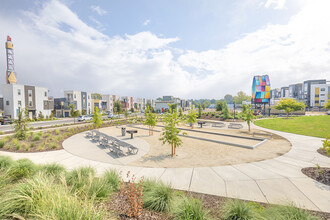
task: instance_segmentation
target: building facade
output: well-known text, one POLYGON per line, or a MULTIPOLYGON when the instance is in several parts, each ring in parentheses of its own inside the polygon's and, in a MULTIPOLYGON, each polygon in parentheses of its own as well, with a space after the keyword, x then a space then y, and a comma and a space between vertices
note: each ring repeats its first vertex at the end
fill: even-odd
POLYGON ((67 102, 71 104, 74 104, 76 108, 76 110, 79 110, 81 114, 87 114, 87 115, 92 113, 92 99, 91 94, 90 92, 86 92, 69 90, 68 91, 64 91, 64 97, 65 97, 67 102))
POLYGON ((326 104, 324 103, 330 102, 330 84, 312 84, 310 90, 310 106, 313 107, 322 107, 326 104))
POLYGON ((11 84, 5 84, 1 86, 3 97, 3 108, 4 114, 14 119, 17 119, 19 111, 27 108, 30 118, 37 118, 40 113, 45 117, 51 116, 52 111, 54 108, 54 100, 48 97, 48 88, 25 85, 11 84))
POLYGON ((308 80, 303 82, 303 86, 304 100, 305 104, 309 107, 312 107, 313 106, 311 102, 311 86, 315 84, 326 84, 326 80, 324 79, 320 79, 322 80, 308 80))

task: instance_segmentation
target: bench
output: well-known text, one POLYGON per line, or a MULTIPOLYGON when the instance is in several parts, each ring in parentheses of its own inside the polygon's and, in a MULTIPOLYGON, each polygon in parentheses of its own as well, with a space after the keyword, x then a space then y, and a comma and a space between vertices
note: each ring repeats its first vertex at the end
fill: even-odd
POLYGON ((202 127, 203 125, 207 123, 203 121, 198 121, 197 123, 199 124, 202 129, 202 127))
POLYGON ((243 125, 238 123, 230 123, 228 126, 228 128, 236 129, 240 129, 243 128, 243 125))
POLYGON ((225 124, 222 122, 214 122, 213 124, 212 122, 212 127, 225 127, 225 124))

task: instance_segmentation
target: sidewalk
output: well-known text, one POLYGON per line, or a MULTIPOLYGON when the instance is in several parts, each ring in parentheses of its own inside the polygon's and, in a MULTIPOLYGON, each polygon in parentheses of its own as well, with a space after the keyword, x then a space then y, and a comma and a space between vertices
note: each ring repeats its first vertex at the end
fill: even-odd
MULTIPOLYGON (((83 166, 90 166, 95 168, 99 174, 103 173, 106 169, 116 169, 125 177, 128 170, 137 177, 153 178, 158 179, 171 184, 175 189, 184 190, 255 201, 268 203, 281 204, 286 204, 293 201, 297 206, 307 209, 326 212, 330 212, 330 187, 313 180, 304 175, 300 170, 304 167, 314 166, 318 164, 321 166, 330 167, 330 159, 315 152, 321 145, 321 139, 317 138, 266 129, 252 125, 256 128, 274 133, 280 135, 289 140, 292 144, 292 149, 286 154, 276 158, 262 161, 228 166, 186 168, 151 168, 127 166, 119 164, 112 164, 96 161, 99 159, 95 157, 95 161, 81 158, 63 150, 35 153, 13 153, 0 151, 0 155, 5 155, 10 156, 15 159, 28 158, 37 163, 58 163, 63 165, 70 169, 83 166)), ((73 142, 68 138, 62 145, 70 144, 70 148, 75 147, 79 147, 79 141, 73 142)))

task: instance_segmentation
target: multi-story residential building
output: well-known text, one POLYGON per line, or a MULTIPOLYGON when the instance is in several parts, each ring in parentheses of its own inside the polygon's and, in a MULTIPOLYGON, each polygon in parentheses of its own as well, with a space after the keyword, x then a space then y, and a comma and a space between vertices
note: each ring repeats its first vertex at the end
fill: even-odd
POLYGON ((281 87, 281 98, 289 98, 289 87, 281 87))
POLYGON ((330 84, 312 84, 310 90, 310 106, 313 107, 322 107, 326 104, 324 103, 330 102, 330 84))
POLYGON ((146 99, 146 104, 148 104, 153 108, 155 108, 155 100, 153 99, 146 99))
POLYGON ((40 111, 44 117, 50 117, 51 113, 54 108, 54 102, 52 98, 49 98, 49 94, 48 88, 35 86, 12 84, 3 84, 2 87, 3 101, 3 105, 4 115, 7 115, 14 119, 17 119, 19 111, 23 109, 23 108, 27 108, 29 113, 29 118, 34 118, 38 117, 40 111))
POLYGON ((326 84, 326 80, 324 79, 320 79, 322 80, 308 80, 303 82, 303 87, 304 99, 305 103, 308 107, 312 107, 313 106, 311 102, 311 86, 314 84, 326 84))
POLYGON ((146 106, 146 99, 144 98, 137 98, 135 103, 134 104, 134 108, 140 111, 145 110, 146 106))
POLYGON ((163 97, 162 101, 156 101, 155 103, 155 107, 156 111, 161 112, 165 112, 169 110, 169 104, 176 104, 177 111, 179 110, 181 106, 180 105, 180 100, 179 98, 175 98, 172 96, 163 96, 163 97))
POLYGON ((92 100, 91 93, 89 92, 85 92, 69 90, 68 91, 64 91, 64 95, 67 101, 67 102, 71 103, 75 105, 77 110, 79 110, 81 114, 91 114, 92 112, 92 100))
POLYGON ((113 99, 114 95, 109 95, 110 94, 106 95, 102 95, 102 98, 101 107, 103 110, 105 112, 111 114, 109 113, 113 113, 113 107, 114 103, 113 99))
POLYGON ((301 83, 296 83, 298 84, 293 84, 289 85, 289 98, 293 98, 297 100, 301 100, 305 99, 303 97, 303 84, 301 83))
POLYGON ((71 110, 69 105, 72 103, 68 102, 66 98, 55 98, 54 101, 54 108, 55 116, 58 117, 70 117, 70 110, 71 110))

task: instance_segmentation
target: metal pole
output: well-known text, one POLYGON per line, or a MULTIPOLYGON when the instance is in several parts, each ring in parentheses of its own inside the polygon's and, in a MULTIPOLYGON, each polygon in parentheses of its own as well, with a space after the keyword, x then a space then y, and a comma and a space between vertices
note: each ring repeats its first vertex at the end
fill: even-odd
POLYGON ((235 120, 235 101, 234 103, 234 122, 235 120))

